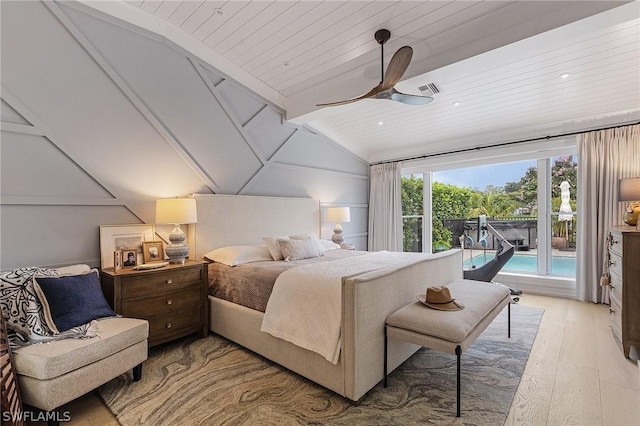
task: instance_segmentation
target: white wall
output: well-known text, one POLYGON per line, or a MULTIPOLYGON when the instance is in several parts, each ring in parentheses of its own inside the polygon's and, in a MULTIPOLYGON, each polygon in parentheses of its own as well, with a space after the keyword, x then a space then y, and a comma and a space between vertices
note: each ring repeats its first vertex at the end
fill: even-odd
MULTIPOLYGON (((0 152, 0 269, 31 265, 52 265, 84 262, 99 266, 99 225, 106 224, 153 223, 155 198, 209 193, 315 197, 324 208, 335 205, 352 206, 352 223, 343 224, 347 240, 366 249, 369 164, 322 135, 284 122, 285 113, 201 60, 161 37, 76 3, 11 2, 0 2, 2 110, 0 152)), ((321 237, 329 238, 333 224, 324 224, 321 237)))

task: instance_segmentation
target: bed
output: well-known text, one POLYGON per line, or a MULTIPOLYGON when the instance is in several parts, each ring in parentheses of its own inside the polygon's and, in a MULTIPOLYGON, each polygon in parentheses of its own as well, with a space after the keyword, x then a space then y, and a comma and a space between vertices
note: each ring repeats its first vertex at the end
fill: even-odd
MULTIPOLYGON (((279 364, 353 401, 358 401, 373 387, 383 379, 384 322, 388 315, 416 299, 416 295, 424 292, 427 286, 444 284, 462 277, 462 253, 457 249, 438 254, 394 253, 388 257, 407 257, 403 262, 347 275, 340 278, 339 305, 339 351, 335 365, 322 355, 261 331, 265 312, 209 295, 210 330, 279 364)), ((321 211, 319 201, 308 198, 291 198, 197 194, 198 223, 190 229, 191 254, 197 259, 203 259, 204 255, 217 248, 238 245, 261 245, 263 236, 321 234, 321 211)), ((388 372, 392 371, 420 348, 410 343, 391 341, 388 354, 388 372)), ((334 262, 325 262, 326 269, 333 269, 334 262)), ((349 253, 354 259, 361 253, 349 253)), ((215 274, 210 274, 210 280, 215 278, 215 274)))

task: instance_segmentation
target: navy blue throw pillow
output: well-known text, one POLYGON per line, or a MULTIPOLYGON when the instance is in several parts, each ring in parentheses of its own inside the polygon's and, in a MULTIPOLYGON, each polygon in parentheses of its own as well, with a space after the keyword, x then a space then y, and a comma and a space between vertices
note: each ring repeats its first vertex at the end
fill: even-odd
POLYGON ((85 324, 95 319, 116 315, 107 302, 101 288, 97 272, 94 270, 86 274, 73 276, 51 277, 35 277, 34 287, 42 302, 46 324, 55 332, 62 332, 77 326, 85 324))

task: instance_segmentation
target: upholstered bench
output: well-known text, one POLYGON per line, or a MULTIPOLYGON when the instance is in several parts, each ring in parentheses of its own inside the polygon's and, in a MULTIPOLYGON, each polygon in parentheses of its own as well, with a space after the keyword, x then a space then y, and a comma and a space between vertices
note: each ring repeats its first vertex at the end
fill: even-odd
POLYGON ((460 369, 462 352, 469 348, 476 339, 503 309, 506 304, 508 308, 508 334, 510 338, 510 304, 511 300, 509 288, 499 284, 460 279, 446 285, 452 297, 464 306, 463 310, 449 311, 432 309, 419 301, 409 304, 388 316, 386 322, 385 331, 384 384, 386 388, 388 371, 387 365, 388 339, 394 339, 457 355, 457 387, 456 416, 460 418, 460 369))
POLYGON ((67 339, 26 346, 13 351, 13 365, 17 375, 22 402, 44 410, 50 411, 90 391, 129 370, 134 370, 134 379, 140 379, 142 362, 147 359, 148 321, 130 318, 105 318, 97 321, 98 327, 97 336, 91 338, 75 339, 67 339))

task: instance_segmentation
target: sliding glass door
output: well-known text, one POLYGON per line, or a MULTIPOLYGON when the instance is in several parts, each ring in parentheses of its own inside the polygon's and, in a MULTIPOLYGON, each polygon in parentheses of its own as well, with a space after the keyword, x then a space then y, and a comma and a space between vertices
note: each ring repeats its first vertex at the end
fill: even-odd
POLYGON ((404 250, 430 252, 459 248, 464 249, 464 268, 477 268, 492 259, 499 247, 501 237, 516 247, 515 256, 503 267, 503 272, 528 275, 575 277, 576 222, 578 215, 576 208, 577 159, 575 155, 563 156, 469 167, 403 175, 402 184, 404 239, 404 250), (477 231, 477 217, 484 214, 498 234, 479 239, 477 231))

